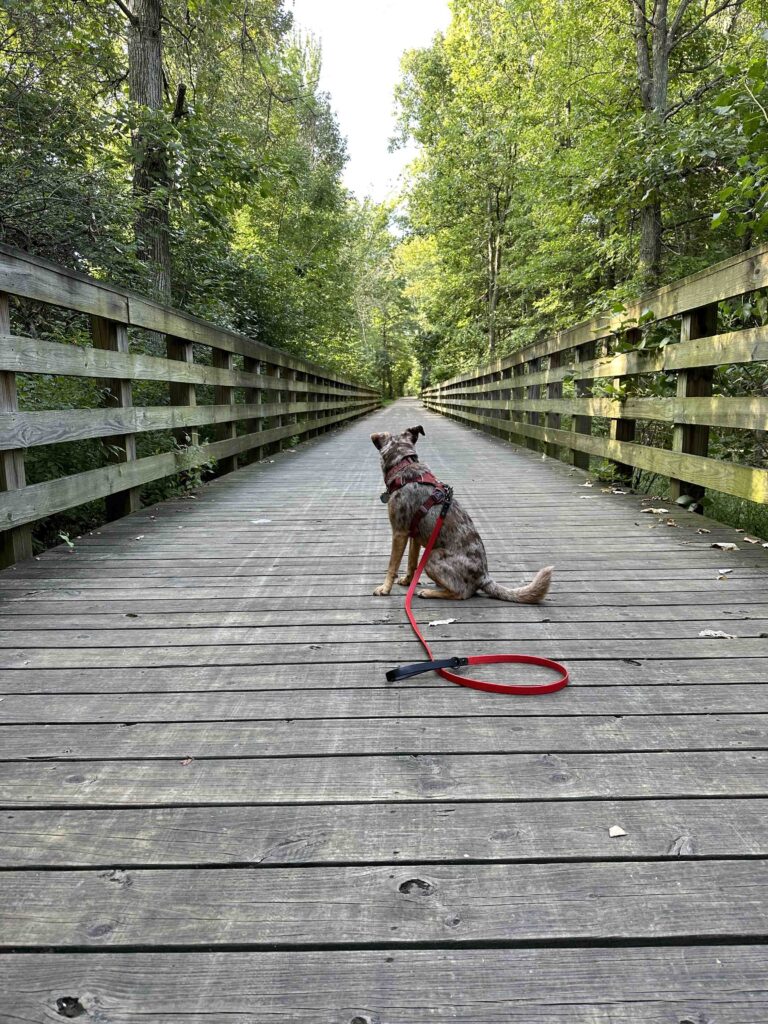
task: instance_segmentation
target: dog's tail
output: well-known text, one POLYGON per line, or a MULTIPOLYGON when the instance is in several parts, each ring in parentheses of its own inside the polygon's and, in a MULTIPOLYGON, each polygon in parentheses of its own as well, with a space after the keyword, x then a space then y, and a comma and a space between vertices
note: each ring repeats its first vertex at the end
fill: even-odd
POLYGON ((535 604, 541 602, 548 592, 551 581, 553 566, 541 568, 530 583, 516 589, 508 589, 498 584, 488 576, 479 589, 489 597, 510 602, 535 604))

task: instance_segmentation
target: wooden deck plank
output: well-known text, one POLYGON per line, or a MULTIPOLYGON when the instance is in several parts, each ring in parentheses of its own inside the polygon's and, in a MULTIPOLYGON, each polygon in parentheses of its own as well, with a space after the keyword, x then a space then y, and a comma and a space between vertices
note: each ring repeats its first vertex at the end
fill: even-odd
MULTIPOLYGON (((165 599, 103 602, 86 600, 62 602, 22 600, 4 605, 0 611, 0 629, 11 629, 142 628, 285 625, 290 611, 290 625, 369 625, 400 621, 400 608, 381 609, 381 605, 364 606, 364 602, 354 598, 271 598, 262 596, 248 599, 207 599, 203 610, 182 610, 177 602, 165 599)), ((636 605, 613 595, 603 600, 612 602, 585 606, 583 601, 549 603, 544 607, 533 605, 510 605, 503 602, 466 602, 460 609, 460 622, 504 623, 537 622, 623 622, 641 618, 646 621, 684 620, 693 621, 715 615, 727 615, 746 620, 768 617, 768 603, 756 603, 722 591, 718 594, 701 595, 695 602, 681 594, 673 595, 666 601, 663 595, 645 595, 646 600, 636 605)))
POLYGON ((0 807, 191 806, 207 804, 356 803, 366 802, 508 800, 705 797, 710 796, 764 796, 768 791, 768 751, 719 751, 707 752, 484 754, 422 754, 287 758, 254 758, 111 761, 49 761, 5 762, 0 765, 0 807))
POLYGON ((241 721, 163 722, 87 724, 70 724, 65 730, 47 725, 12 725, 2 728, 0 759, 53 758, 65 761, 165 758, 286 757, 292 758, 374 754, 534 753, 541 750, 559 753, 642 751, 761 750, 768 745, 768 714, 661 715, 521 716, 498 714, 490 716, 303 719, 258 720, 258 698, 252 702, 252 720, 241 721))
POLYGON ((137 1018, 179 1024, 375 1024, 533 1024, 692 1024, 753 1024, 768 1019, 765 967, 768 946, 703 945, 686 948, 603 948, 581 949, 386 950, 331 952, 80 954, 3 955, 0 964, 13 994, 13 1024, 43 1024, 59 1018, 58 1001, 114 1024, 135 1024, 137 1018))
MULTIPOLYGON (((336 689, 244 690, 239 691, 155 693, 149 698, 128 692, 117 694, 7 694, 0 703, 0 725, 109 723, 220 722, 318 719, 377 720, 412 718, 468 718, 505 715, 510 711, 496 695, 474 691, 468 700, 465 691, 450 685, 436 687, 336 689)), ((573 686, 556 702, 543 706, 535 701, 519 702, 514 708, 514 718, 562 717, 587 716, 601 718, 605 716, 683 716, 693 711, 703 727, 714 723, 700 717, 726 713, 731 717, 768 713, 768 688, 763 684, 734 685, 714 683, 708 686, 664 686, 658 693, 648 686, 573 686)))
MULTIPOLYGON (((298 642, 293 644, 182 646, 112 647, 8 648, 0 649, 0 669, 31 668, 98 668, 183 667, 193 665, 252 666, 254 670, 274 664, 301 664, 311 659, 318 671, 323 671, 322 666, 344 661, 388 663, 392 665, 423 660, 423 650, 417 641, 327 643, 320 638, 318 642, 298 642)), ((764 658, 768 648, 765 638, 743 637, 732 640, 693 639, 565 640, 554 635, 549 638, 525 641, 526 653, 561 660, 604 659, 614 663, 618 660, 647 658, 698 659, 702 662, 723 657, 725 644, 734 658, 764 658)), ((509 654, 511 641, 484 640, 483 654, 509 654)), ((434 648, 437 657, 456 652, 456 644, 452 642, 434 648), (443 654, 444 647, 453 649, 443 654)))
POLYGON ((0 812, 0 866, 4 868, 139 867, 217 866, 490 861, 618 860, 660 858, 723 858, 768 856, 768 798, 709 799, 552 801, 421 804, 410 803, 294 806, 270 806, 11 810, 0 812), (619 823, 627 835, 610 838, 609 828, 619 823))
MULTIPOLYGON (((0 693, 39 694, 213 692, 352 689, 383 690, 399 693, 443 690, 454 693, 452 685, 435 676, 426 675, 413 679, 391 683, 386 681, 385 672, 393 663, 389 660, 357 662, 347 660, 323 665, 322 669, 306 662, 286 665, 274 664, 255 671, 252 666, 195 665, 172 668, 154 667, 123 668, 119 667, 74 669, 51 667, 43 669, 18 668, 0 673, 0 693)), ((636 686, 674 687, 731 685, 735 693, 737 685, 766 683, 768 668, 764 657, 724 657, 708 660, 659 658, 651 648, 642 657, 603 661, 587 658, 569 663, 572 689, 588 686, 624 688, 636 686)), ((487 677, 499 676, 511 681, 530 678, 528 668, 504 666, 494 670, 488 666, 487 677)), ((479 697, 457 691, 474 706, 479 697)))
MULTIPOLYGON (((357 645, 381 645, 384 650, 410 640, 410 626, 402 623, 353 624, 283 625, 247 627, 230 626, 210 627, 154 627, 148 630, 140 624, 94 630, 82 626, 57 629, 0 630, 0 649, 16 648, 39 649, 121 648, 184 647, 190 651, 197 647, 251 647, 318 644, 337 645, 353 642, 357 645)), ((462 622, 460 608, 456 608, 450 624, 429 627, 429 639, 453 644, 546 641, 638 640, 665 641, 679 639, 697 639, 703 627, 738 631, 737 639, 764 639, 768 634, 768 618, 743 619, 737 622, 724 616, 711 615, 704 621, 673 620, 570 623, 530 622, 506 623, 462 622)), ((422 618, 427 627, 430 614, 439 616, 432 605, 422 618)), ((768 643, 762 649, 768 654, 768 643)))
POLYGON ((705 933, 711 942, 739 939, 764 940, 768 895, 764 884, 767 860, 709 861, 539 863, 535 864, 439 864, 332 868, 284 867, 279 872, 244 869, 57 871, 2 872, 0 888, 6 907, 0 949, 110 947, 247 946, 264 949, 279 946, 333 945, 349 948, 364 945, 400 946, 415 943, 526 943, 559 941, 686 940, 705 933))

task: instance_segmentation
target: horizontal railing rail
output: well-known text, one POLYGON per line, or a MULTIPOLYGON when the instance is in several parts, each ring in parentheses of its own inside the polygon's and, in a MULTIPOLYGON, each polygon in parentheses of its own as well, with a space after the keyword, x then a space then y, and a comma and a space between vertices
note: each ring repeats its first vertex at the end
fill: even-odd
POLYGON ((422 395, 426 407, 589 470, 591 457, 611 463, 613 476, 626 481, 636 469, 670 478, 672 498, 687 496, 696 503, 707 488, 761 503, 768 503, 768 468, 710 455, 710 428, 762 431, 768 431, 768 398, 765 393, 713 394, 717 367, 768 362, 768 325, 718 333, 718 303, 768 287, 768 244, 726 260, 702 272, 654 291, 618 312, 602 315, 527 346, 498 360, 425 389, 422 395), (665 337, 663 347, 643 347, 650 333, 675 317, 681 320, 674 338, 665 337), (659 424, 667 431, 666 444, 643 442, 638 425, 644 422, 659 424), (667 394, 642 395, 648 380, 655 380, 667 394), (564 429, 563 417, 570 417, 570 424, 564 429))
POLYGON ((313 363, 127 291, 0 244, 0 564, 7 565, 32 555, 31 523, 94 500, 106 499, 106 518, 117 518, 140 508, 140 488, 157 480, 215 462, 219 474, 237 469, 238 457, 262 456, 290 438, 312 436, 380 406, 380 395, 373 389, 313 363), (91 408, 27 410, 18 407, 18 374, 81 378, 98 382, 101 406, 91 408), (105 464, 84 472, 27 484, 24 453, 30 448, 96 438, 104 439, 105 464), (89 345, 45 340, 12 331, 12 299, 33 300, 64 312, 89 315, 89 345), (171 432, 177 443, 172 451, 137 457, 136 438, 149 431, 171 432), (134 406, 133 383, 141 381, 167 383, 166 403, 134 406), (131 351, 134 334, 142 334, 162 355, 131 351), (212 427, 213 439, 200 445, 196 428, 212 427), (208 387, 212 402, 198 404, 197 387, 208 387))

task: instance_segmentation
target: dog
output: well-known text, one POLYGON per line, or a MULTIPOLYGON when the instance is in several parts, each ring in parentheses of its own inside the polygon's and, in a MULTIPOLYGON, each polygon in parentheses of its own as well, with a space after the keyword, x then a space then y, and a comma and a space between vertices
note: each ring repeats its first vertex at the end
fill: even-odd
MULTIPOLYGON (((388 492, 382 499, 387 501, 392 533, 391 555, 384 583, 372 592, 377 596, 389 596, 410 536, 407 571, 397 582, 402 586, 409 586, 418 565, 420 548, 426 545, 440 513, 441 503, 437 495, 435 504, 425 510, 429 498, 440 485, 426 465, 419 460, 415 446, 419 436, 426 436, 423 426, 407 428, 402 434, 374 433, 370 438, 380 454, 383 473, 388 492)), ((425 570, 439 588, 420 590, 418 596, 427 599, 467 600, 479 590, 491 598, 518 603, 540 603, 549 591, 553 567, 542 568, 530 583, 517 589, 509 589, 498 584, 489 576, 485 549, 481 538, 470 517, 457 501, 453 500, 425 570)))

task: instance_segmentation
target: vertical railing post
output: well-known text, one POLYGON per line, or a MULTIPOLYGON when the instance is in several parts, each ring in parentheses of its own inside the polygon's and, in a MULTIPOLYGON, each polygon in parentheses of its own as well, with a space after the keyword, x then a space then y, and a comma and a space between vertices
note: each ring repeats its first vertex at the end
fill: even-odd
MULTIPOLYGON (((709 426, 674 423, 673 428, 672 451, 700 456, 708 456, 709 426)), ((714 335, 717 331, 717 302, 690 311, 683 316, 681 327, 681 342, 714 335)), ((679 371, 677 379, 677 398, 711 397, 714 367, 695 368, 679 371)), ((704 488, 678 479, 670 479, 670 492, 673 499, 688 495, 697 501, 704 495, 704 488)))
MULTIPOLYGON (((212 351, 212 366, 217 369, 232 371, 234 367, 234 358, 232 353, 215 347, 212 351)), ((234 404, 235 392, 234 387, 225 385, 214 385, 214 405, 230 405, 234 404)), ((237 428, 236 421, 229 421, 215 425, 213 433, 216 440, 234 439, 237 435, 237 428)), ((237 454, 217 459, 216 474, 218 476, 237 470, 237 454)))
MULTIPOLYGON (((107 351, 129 353, 128 327, 95 315, 91 317, 92 337, 94 348, 107 351)), ((106 518, 111 521, 136 511, 141 508, 140 488, 133 487, 105 497, 106 518)), ((108 453, 110 461, 116 463, 125 463, 135 461, 137 456, 136 435, 131 433, 101 439, 108 453)), ((112 378, 105 382, 103 406, 109 408, 132 408, 132 384, 129 378, 112 378)))
MULTIPOLYGON (((550 381, 547 385, 547 399, 561 399, 563 391, 563 381, 550 381)), ((561 429, 561 414, 556 412, 546 414, 545 421, 546 427, 553 429, 561 429)), ((560 350, 549 355, 549 370, 561 368, 563 355, 560 350)), ((558 444, 546 443, 544 450, 546 455, 551 458, 559 458, 559 448, 558 444)))
MULTIPOLYGON (((171 381, 169 385, 170 404, 174 406, 191 408, 196 406, 196 393, 194 383, 171 381)), ((194 360, 192 343, 177 338, 166 336, 166 351, 168 359, 192 364, 194 360)), ((195 446, 199 445, 199 434, 196 428, 190 427, 183 427, 172 431, 178 445, 183 447, 189 444, 195 446)))
MULTIPOLYGON (((534 400, 538 400, 541 395, 541 387, 538 383, 527 388, 527 399, 534 400)), ((535 358, 527 362, 529 373, 538 373, 541 369, 541 358, 535 358)), ((527 413, 527 421, 529 425, 539 426, 541 419, 540 414, 535 411, 527 413)), ((527 447, 538 452, 540 443, 536 438, 526 437, 526 443, 527 447)))
MULTIPOLYGON (((610 419, 610 439, 622 442, 634 442, 636 433, 636 420, 620 417, 610 419)), ((626 484, 631 482, 634 470, 632 466, 618 461, 613 461, 614 471, 617 478, 626 484)), ((624 335, 626 341, 631 344, 639 343, 642 337, 642 332, 640 328, 629 328, 624 335)), ((626 378, 618 377, 613 379, 613 388, 618 391, 624 386, 625 392, 629 385, 626 378)))
POLYGON ((316 392, 310 389, 312 385, 317 386, 317 375, 306 373, 305 379, 308 389, 304 394, 304 402, 311 407, 306 414, 308 425, 312 425, 306 434, 309 439, 317 436, 318 430, 313 425, 318 418, 320 414, 316 407, 318 402, 318 396, 316 392))
MULTIPOLYGON (((244 398, 247 405, 262 404, 262 389, 248 387, 245 391, 244 398)), ((261 370, 259 361, 255 357, 243 356, 243 372, 260 374, 261 370)), ((247 434, 258 433, 262 428, 262 421, 259 417, 246 420, 245 429, 247 434)), ((254 447, 248 451, 249 461, 254 458, 258 461, 261 457, 261 447, 254 447)))
MULTIPOLYGON (((266 376, 278 379, 280 378, 280 367, 272 363, 262 364, 262 365, 262 371, 266 376)), ((276 404, 280 402, 281 398, 281 392, 273 389, 266 389, 266 400, 267 404, 276 404)), ((262 458, 280 449, 280 443, 279 442, 272 442, 262 447, 262 458)), ((273 426, 280 426, 282 423, 282 417, 278 415, 268 417, 268 422, 273 426)))
MULTIPOLYGON (((579 434, 592 434, 592 416, 573 415, 573 432, 579 434)), ((595 342, 588 342, 576 347, 575 356, 577 364, 591 360, 594 356, 595 350, 595 342)), ((593 379, 576 377, 574 384, 576 397, 590 397, 593 392, 593 379)), ((589 453, 574 449, 572 455, 573 466, 589 471, 590 459, 589 453)))
MULTIPOLYGON (((31 526, 25 525, 0 531, 0 567, 6 567, 32 556, 31 526)), ((23 489, 26 485, 26 481, 23 449, 0 450, 0 491, 23 489)), ((0 376, 0 412, 13 413, 18 410, 16 374, 10 371, 1 371, 0 376)), ((0 293, 0 335, 10 335, 10 313, 8 296, 4 293, 0 293)))
MULTIPOLYGON (((298 420, 298 415, 294 412, 289 412, 284 418, 284 423, 288 425, 293 424, 297 424, 298 420)), ((289 390, 286 394, 286 401, 289 406, 296 403, 296 398, 297 392, 289 390)), ((293 369, 286 370, 286 377, 295 382, 297 379, 297 371, 293 369)), ((290 439, 284 439, 286 445, 290 447, 290 439)))

